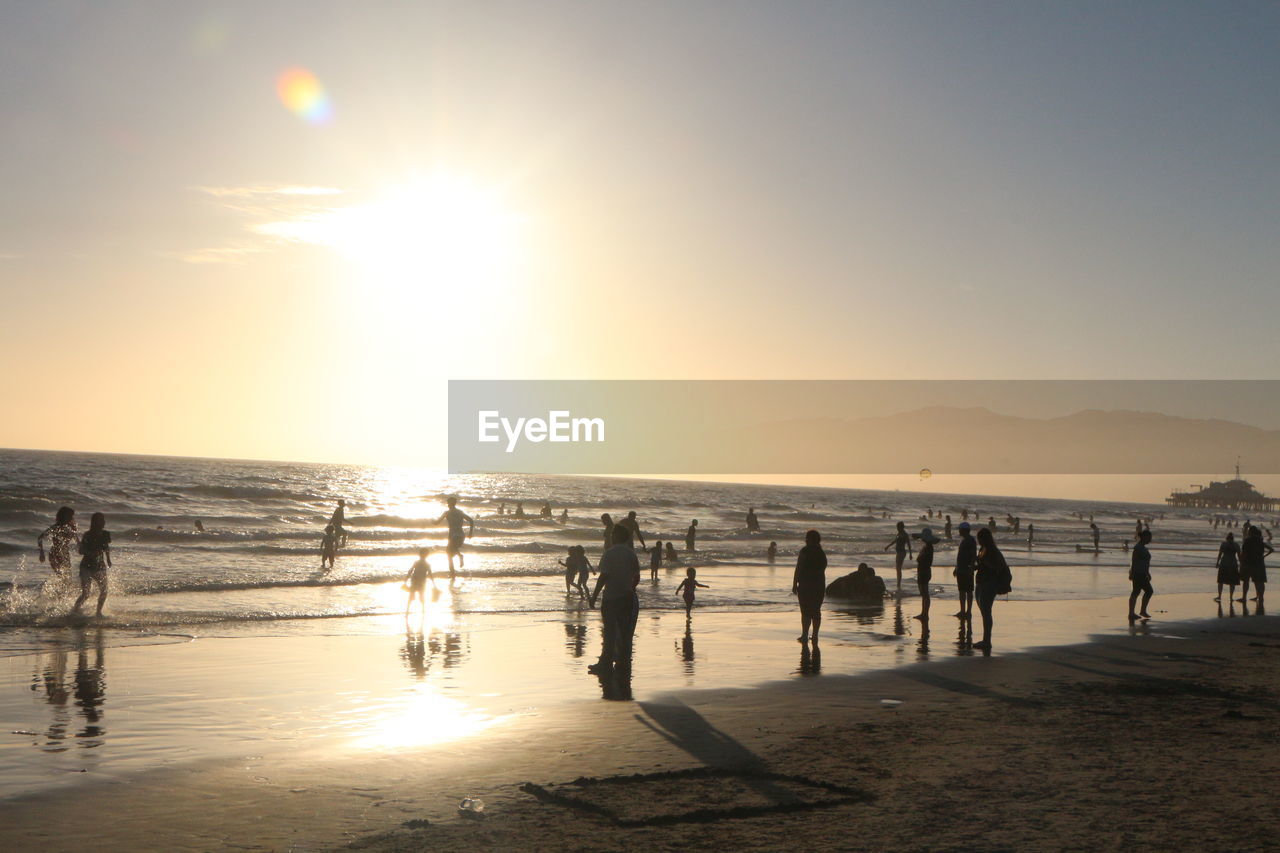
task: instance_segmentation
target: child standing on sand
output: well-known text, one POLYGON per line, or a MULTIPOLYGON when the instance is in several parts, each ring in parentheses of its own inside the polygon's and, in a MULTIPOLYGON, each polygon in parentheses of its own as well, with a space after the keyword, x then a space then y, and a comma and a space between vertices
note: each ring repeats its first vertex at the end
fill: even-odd
POLYGON ((689 615, 695 599, 695 592, 697 587, 709 588, 709 585, 701 583, 696 580, 696 569, 691 567, 687 569, 687 576, 676 589, 676 595, 682 594, 686 605, 686 614, 689 615))
POLYGON ((415 597, 420 600, 424 611, 426 607, 425 587, 429 579, 434 589, 434 577, 427 558, 429 550, 424 548, 419 550, 419 559, 414 562, 406 578, 404 586, 408 591, 409 595, 405 613, 407 618, 411 609, 415 597))

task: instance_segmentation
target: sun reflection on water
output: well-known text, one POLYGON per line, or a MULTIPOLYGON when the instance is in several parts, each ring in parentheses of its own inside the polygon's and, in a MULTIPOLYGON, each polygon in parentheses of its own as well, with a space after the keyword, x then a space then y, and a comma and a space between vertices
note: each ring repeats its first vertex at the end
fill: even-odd
POLYGON ((356 731, 351 744, 357 749, 391 749, 419 747, 447 742, 473 736, 503 721, 505 717, 490 716, 472 708, 462 701, 442 694, 440 686, 434 682, 415 685, 384 703, 363 708, 363 720, 354 720, 356 731))

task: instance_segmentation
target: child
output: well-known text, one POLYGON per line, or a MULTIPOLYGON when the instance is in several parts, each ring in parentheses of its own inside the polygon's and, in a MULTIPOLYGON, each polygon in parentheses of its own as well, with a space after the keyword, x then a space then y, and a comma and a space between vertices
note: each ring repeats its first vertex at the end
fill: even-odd
POLYGON ((777 553, 778 549, 776 541, 771 541, 767 550, 767 559, 770 564, 776 561, 777 553))
POLYGON ((424 548, 419 550, 419 559, 413 563, 404 583, 404 588, 408 590, 409 594, 405 615, 408 616, 413 602, 416 596, 420 600, 424 611, 426 607, 425 587, 429 579, 435 589, 434 578, 427 558, 428 550, 424 548))
POLYGON ((667 562, 676 563, 680 561, 677 553, 672 542, 668 540, 665 544, 665 558, 667 562))
POLYGON ((592 568, 590 562, 586 556, 584 547, 579 545, 569 547, 567 559, 558 561, 559 564, 565 567, 566 594, 570 594, 575 589, 583 596, 587 595, 587 583, 592 568))
POLYGON ((111 535, 105 528, 105 515, 96 511, 91 517, 90 529, 80 541, 79 550, 82 556, 79 569, 79 573, 82 590, 74 605, 72 613, 78 614, 88 596, 94 583, 98 584, 99 592, 95 616, 100 617, 108 592, 108 569, 113 566, 110 551, 111 535))
POLYGON ((661 567, 663 556, 663 543, 660 541, 656 541, 650 555, 650 560, 651 580, 658 581, 659 571, 661 567))
POLYGON ((695 597, 695 592, 697 587, 709 588, 709 585, 701 583, 696 580, 696 569, 691 567, 687 571, 687 576, 676 589, 676 594, 682 594, 686 605, 686 614, 689 614, 693 605, 695 597))
POLYGON ((331 570, 334 566, 338 544, 338 538, 335 527, 332 523, 326 526, 321 545, 322 553, 321 568, 327 570, 331 570), (326 561, 328 565, 326 569, 326 561))

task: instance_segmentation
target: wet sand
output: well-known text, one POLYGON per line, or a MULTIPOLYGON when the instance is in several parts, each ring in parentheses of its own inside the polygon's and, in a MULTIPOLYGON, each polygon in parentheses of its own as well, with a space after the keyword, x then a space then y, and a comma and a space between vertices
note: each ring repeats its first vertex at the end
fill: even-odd
MULTIPOLYGON (((1007 654, 999 643, 999 626, 1053 621, 1010 601, 998 620, 997 655, 956 657, 954 618, 940 621, 925 660, 917 633, 860 640, 835 630, 824 645, 819 674, 795 674, 802 664, 790 614, 752 614, 753 625, 707 624, 690 674, 680 643, 684 621, 642 619, 632 701, 601 702, 599 684, 584 674, 571 621, 518 629, 488 621, 432 648, 423 635, 427 666, 405 647, 405 637, 378 635, 203 640, 182 645, 104 649, 105 700, 96 710, 100 731, 81 738, 88 721, 74 696, 66 704, 69 742, 55 773, 75 780, 48 785, 49 768, 31 769, 31 790, 0 802, 0 841, 6 849, 327 849, 347 844, 380 849, 840 848, 858 849, 1263 849, 1275 843, 1269 789, 1279 758, 1270 740, 1280 707, 1275 689, 1280 628, 1274 616, 1157 623, 1100 635, 1092 643, 1007 654), (728 767, 738 775, 654 776, 571 786, 578 777, 599 778, 728 767), (487 802, 484 820, 466 820, 456 813, 463 796, 487 802), (863 657, 880 661, 874 670, 858 666, 863 657)), ((4 753, 40 747, 8 732, 15 708, 45 715, 49 726, 57 722, 28 659, 5 660, 4 753), (24 677, 27 706, 11 698, 24 677)), ((1099 619, 1114 620, 1115 601, 1092 602, 1099 619)), ((1169 604, 1205 612, 1205 598, 1169 604)))

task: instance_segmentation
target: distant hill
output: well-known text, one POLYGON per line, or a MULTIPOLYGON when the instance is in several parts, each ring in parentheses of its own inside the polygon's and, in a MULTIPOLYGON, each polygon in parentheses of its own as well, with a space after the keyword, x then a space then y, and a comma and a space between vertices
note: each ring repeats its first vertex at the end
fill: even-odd
POLYGON ((698 446, 706 450, 697 467, 700 471, 737 470, 747 458, 755 470, 767 469, 781 473, 823 471, 845 473, 906 473, 928 468, 934 473, 1144 474, 1229 471, 1238 455, 1246 459, 1251 473, 1280 473, 1280 430, 1267 430, 1221 419, 1194 419, 1152 412, 1121 410, 1086 410, 1062 417, 1039 419, 998 414, 982 407, 931 406, 895 415, 849 419, 825 418, 780 420, 706 434, 698 446))

